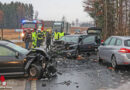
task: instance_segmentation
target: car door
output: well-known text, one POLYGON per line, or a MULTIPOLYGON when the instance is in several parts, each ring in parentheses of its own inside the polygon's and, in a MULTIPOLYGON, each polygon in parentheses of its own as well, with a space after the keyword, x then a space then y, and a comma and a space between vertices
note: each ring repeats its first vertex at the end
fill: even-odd
POLYGON ((22 63, 24 63, 22 58, 19 57, 21 56, 16 57, 16 52, 13 50, 7 47, 3 46, 0 45, 0 74, 3 75, 18 74, 23 73, 24 69, 23 66, 24 68, 24 64, 22 63))
POLYGON ((85 38, 84 38, 79 45, 79 48, 80 52, 88 52, 90 49, 91 51, 94 45, 95 43, 96 45, 95 40, 95 36, 89 36, 85 38))
POLYGON ((116 42, 117 39, 114 37, 112 37, 111 42, 110 40, 109 46, 108 46, 106 51, 105 52, 105 56, 107 61, 110 62, 111 62, 111 57, 115 50, 115 46, 116 42))
POLYGON ((110 42, 112 37, 110 37, 101 45, 100 46, 98 49, 99 50, 99 54, 100 58, 105 59, 106 61, 106 56, 105 56, 107 52, 109 45, 110 42))
MULTIPOLYGON (((115 46, 114 54, 116 58, 118 57, 118 54, 120 56, 119 50, 122 48, 123 41, 121 40, 123 39, 117 38, 115 46)), ((119 59, 115 59, 117 60, 119 59)))

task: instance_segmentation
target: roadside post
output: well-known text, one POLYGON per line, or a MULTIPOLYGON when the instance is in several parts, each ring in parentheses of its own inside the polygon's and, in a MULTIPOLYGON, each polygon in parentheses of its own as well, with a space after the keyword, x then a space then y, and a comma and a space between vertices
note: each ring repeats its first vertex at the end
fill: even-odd
POLYGON ((7 84, 5 81, 5 79, 3 75, 0 77, 1 83, 2 86, 6 86, 7 84))
POLYGON ((7 87, 7 82, 5 81, 5 77, 2 75, 0 78, 1 83, 0 90, 13 90, 12 87, 7 87))

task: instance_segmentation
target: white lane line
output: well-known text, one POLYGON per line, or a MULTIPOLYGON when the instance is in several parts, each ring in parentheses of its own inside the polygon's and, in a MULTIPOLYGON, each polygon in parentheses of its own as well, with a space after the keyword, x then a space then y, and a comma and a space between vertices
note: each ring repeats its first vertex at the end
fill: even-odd
POLYGON ((36 80, 32 80, 31 83, 31 90, 37 90, 36 87, 36 80))

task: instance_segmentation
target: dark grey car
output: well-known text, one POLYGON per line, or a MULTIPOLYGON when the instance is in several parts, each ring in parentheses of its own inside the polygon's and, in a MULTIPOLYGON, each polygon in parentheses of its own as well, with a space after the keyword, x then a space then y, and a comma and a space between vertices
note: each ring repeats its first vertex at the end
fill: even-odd
POLYGON ((48 76, 50 72, 52 75, 52 73, 56 72, 55 68, 53 68, 51 61, 52 60, 48 55, 46 52, 39 48, 34 49, 29 51, 28 50, 16 45, 17 44, 11 43, 13 42, 4 41, 0 41, 0 75, 11 76, 15 77, 16 76, 28 74, 31 77, 35 77, 39 78, 45 75, 46 72, 48 76))

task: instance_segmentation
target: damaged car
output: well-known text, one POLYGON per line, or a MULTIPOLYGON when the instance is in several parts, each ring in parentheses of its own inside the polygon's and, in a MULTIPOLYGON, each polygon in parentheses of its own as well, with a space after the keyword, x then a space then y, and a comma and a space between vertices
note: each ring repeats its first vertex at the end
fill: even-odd
MULTIPOLYGON (((94 27, 90 27, 92 28, 88 28, 87 33, 86 35, 82 34, 68 35, 67 35, 63 37, 59 40, 54 42, 54 46, 52 47, 56 49, 54 51, 57 51, 61 53, 59 55, 63 57, 71 58, 75 58, 80 54, 85 55, 83 56, 88 56, 92 54, 92 53, 96 53, 101 43, 101 33, 102 29, 94 27), (56 47, 59 46, 61 47, 56 47)), ((52 50, 51 52, 53 52, 53 49, 52 50)))
POLYGON ((87 36, 85 38, 81 39, 80 40, 77 44, 70 45, 68 48, 69 49, 64 52, 66 53, 68 57, 76 57, 80 54, 81 54, 86 57, 86 56, 90 56, 92 54, 96 54, 99 46, 100 46, 101 42, 101 35, 102 29, 100 28, 94 27, 90 27, 92 28, 88 28, 87 32, 87 36))
POLYGON ((7 76, 12 77, 14 77, 24 75, 28 75, 30 77, 35 78, 50 77, 56 74, 56 69, 54 65, 53 66, 53 61, 51 57, 49 57, 49 56, 46 52, 39 48, 34 49, 30 50, 30 51, 19 46, 18 46, 15 44, 11 42, 1 40, 0 43, 0 75, 3 75, 9 77, 7 76))
POLYGON ((80 34, 76 34, 74 35, 67 35, 61 38, 60 40, 54 41, 52 46, 51 47, 50 51, 49 51, 51 54, 52 55, 55 57, 67 57, 66 54, 67 56, 66 51, 67 50, 69 50, 71 46, 76 45, 83 39, 88 36, 86 35, 80 34))

